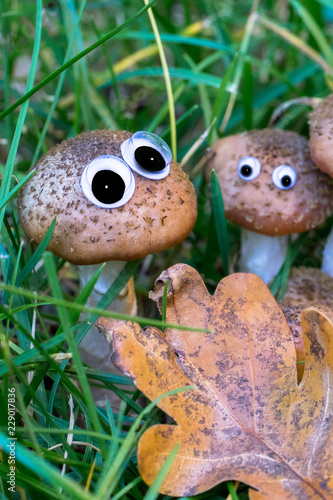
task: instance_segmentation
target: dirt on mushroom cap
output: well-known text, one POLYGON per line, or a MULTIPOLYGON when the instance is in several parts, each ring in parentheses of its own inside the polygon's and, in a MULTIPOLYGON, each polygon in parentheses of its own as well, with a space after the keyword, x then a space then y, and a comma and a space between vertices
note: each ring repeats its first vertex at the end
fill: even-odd
POLYGON ((136 187, 134 195, 126 204, 119 208, 105 209, 92 204, 83 194, 80 184, 80 179, 85 166, 94 158, 101 155, 113 155, 121 157, 120 144, 133 134, 126 132, 117 132, 106 130, 97 130, 84 133, 55 147, 42 157, 37 166, 36 174, 20 191, 18 199, 18 211, 21 224, 28 238, 37 244, 41 241, 53 218, 57 217, 56 227, 48 249, 55 254, 75 264, 96 264, 111 260, 133 260, 178 244, 186 238, 192 229, 196 219, 196 196, 192 185, 187 176, 176 162, 172 162, 170 174, 163 180, 152 180, 133 173, 136 180, 136 187))
POLYGON ((294 132, 275 129, 264 129, 231 136, 222 139, 215 144, 213 148, 215 155, 206 168, 207 179, 212 169, 214 169, 220 181, 223 197, 226 217, 233 222, 252 231, 271 236, 303 232, 321 224, 333 211, 333 183, 329 176, 319 170, 311 159, 307 139, 294 132), (273 170, 280 165, 289 165, 297 171, 297 181, 293 188, 284 190, 277 188, 272 181, 273 170), (245 181, 238 175, 238 162, 247 155, 257 158, 261 164, 261 174, 251 181, 245 181))
POLYGON ((333 94, 331 94, 323 100, 313 111, 310 116, 309 124, 310 126, 310 141, 309 141, 311 156, 318 168, 319 168, 333 177, 333 149, 332 145, 333 135, 333 94))

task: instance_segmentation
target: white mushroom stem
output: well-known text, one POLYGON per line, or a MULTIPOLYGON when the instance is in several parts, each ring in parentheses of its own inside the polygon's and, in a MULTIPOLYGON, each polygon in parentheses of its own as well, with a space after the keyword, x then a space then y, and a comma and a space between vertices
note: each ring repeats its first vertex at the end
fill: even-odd
MULTIPOLYGON (((82 360, 91 367, 114 374, 124 375, 110 362, 110 345, 93 324, 79 345, 79 350, 82 360)), ((111 261, 106 263, 98 280, 87 302, 87 306, 95 307, 99 301, 112 284, 126 263, 122 261, 111 261)), ((108 308, 108 310, 115 311, 130 315, 137 315, 137 305, 134 287, 134 281, 132 277, 119 295, 113 301, 108 308)), ((100 405, 105 404, 105 396, 109 398, 111 405, 115 408, 119 407, 119 402, 115 396, 111 391, 101 390, 94 388, 93 392, 95 401, 100 405)), ((91 265, 79 266, 80 272, 80 279, 82 288, 88 282, 91 277, 99 268, 100 264, 96 265, 91 265)))
POLYGON ((333 277, 333 229, 332 229, 327 239, 323 253, 322 267, 322 271, 333 277))
POLYGON ((240 271, 253 273, 261 277, 266 284, 269 284, 273 279, 280 269, 286 257, 288 245, 288 235, 282 236, 267 236, 242 228, 241 229, 241 248, 240 271))
MULTIPOLYGON (((92 307, 92 303, 96 304, 105 293, 112 284, 127 262, 122 261, 110 261, 105 264, 102 272, 98 280, 88 301, 88 305, 92 307)), ((101 265, 102 264, 95 264, 93 265, 83 265, 79 266, 80 273, 80 277, 81 289, 85 286, 94 273, 97 272, 101 265)))

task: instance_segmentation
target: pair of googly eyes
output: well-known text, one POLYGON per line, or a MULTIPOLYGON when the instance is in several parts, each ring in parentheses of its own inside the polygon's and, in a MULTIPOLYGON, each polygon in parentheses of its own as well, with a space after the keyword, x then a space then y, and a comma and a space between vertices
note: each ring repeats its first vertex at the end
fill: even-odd
MULTIPOLYGON (((291 167, 287 165, 282 165, 275 168, 272 174, 272 179, 275 186, 280 189, 285 190, 291 189, 295 185, 297 178, 297 174, 295 170, 291 167)), ((243 157, 239 162, 238 167, 238 171, 239 175, 242 179, 246 181, 250 181, 256 178, 260 174, 261 170, 261 165, 258 159, 254 157, 243 157)))
POLYGON ((85 168, 82 174, 81 181, 81 187, 86 198, 92 203, 102 208, 117 208, 127 203, 131 198, 135 191, 135 179, 133 171, 144 177, 151 179, 158 180, 165 178, 169 174, 172 155, 170 148, 162 139, 153 133, 140 131, 132 135, 132 137, 121 144, 121 150, 122 158, 111 155, 105 155, 94 158, 85 168))

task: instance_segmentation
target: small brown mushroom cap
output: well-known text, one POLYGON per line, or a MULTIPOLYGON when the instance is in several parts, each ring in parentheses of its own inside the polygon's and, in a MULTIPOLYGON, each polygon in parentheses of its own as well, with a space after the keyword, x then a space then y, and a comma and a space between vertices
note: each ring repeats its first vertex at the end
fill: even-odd
POLYGON ((206 173, 208 179, 213 168, 219 179, 223 197, 226 217, 233 222, 247 229, 269 236, 277 236, 303 232, 316 227, 324 221, 333 211, 333 184, 331 179, 317 168, 311 159, 307 140, 295 132, 276 129, 263 129, 235 135, 224 138, 217 142, 213 147, 215 154, 207 166, 206 173), (282 165, 287 165, 295 169, 297 173, 297 182, 291 189, 282 190, 275 186, 272 180, 272 173, 275 168, 282 165), (261 163, 261 173, 251 181, 243 180, 238 173, 238 162, 246 156, 256 157, 261 163))
POLYGON ((309 143, 311 156, 317 167, 328 174, 333 178, 333 93, 328 96, 319 104, 318 104, 310 115, 309 126, 310 124, 310 139, 309 143))
POLYGON ((320 303, 333 309, 333 277, 322 271, 321 269, 300 266, 302 267, 292 268, 290 274, 284 297, 284 301, 306 304, 320 303))
POLYGON ((128 261, 143 257, 151 253, 158 252, 182 242, 192 230, 197 216, 195 192, 189 179, 177 163, 172 162, 170 174, 162 180, 152 180, 141 176, 133 172, 136 182, 136 188, 133 196, 126 204, 118 208, 104 209, 93 204, 84 196, 80 183, 81 176, 85 166, 98 156, 111 155, 121 157, 120 144, 133 135, 128 132, 117 132, 106 130, 98 130, 81 134, 52 148, 38 163, 35 175, 20 191, 18 199, 18 213, 23 230, 32 242, 39 244, 55 216, 57 220, 54 233, 47 249, 74 264, 96 264, 111 260, 119 260, 128 261))
MULTIPOLYGON (((284 314, 293 335, 297 358, 297 362, 304 362, 306 357, 305 352, 301 322, 302 318, 302 311, 309 307, 319 307, 324 313, 325 309, 329 311, 333 310, 333 278, 321 270, 316 268, 300 267, 290 269, 291 270, 283 301, 279 304, 284 314)), ((304 370, 304 364, 297 365, 298 383, 301 381, 304 370)))

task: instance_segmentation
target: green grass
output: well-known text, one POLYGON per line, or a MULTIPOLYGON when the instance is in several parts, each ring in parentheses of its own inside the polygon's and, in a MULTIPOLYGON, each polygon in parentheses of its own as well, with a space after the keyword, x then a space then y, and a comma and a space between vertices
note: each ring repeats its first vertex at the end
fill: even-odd
MULTIPOLYGON (((271 0, 237 2, 186 0, 152 0, 154 17, 148 15, 145 1, 113 0, 58 1, 51 3, 0 0, 0 16, 2 36, 0 74, 0 253, 1 257, 0 334, 0 450, 0 498, 34 499, 38 498, 107 499, 150 500, 171 498, 158 494, 158 487, 173 458, 173 453, 152 487, 145 486, 138 473, 136 455, 137 442, 144 429, 166 418, 155 405, 142 409, 139 393, 128 378, 85 366, 80 358, 77 345, 89 329, 88 323, 79 319, 83 309, 93 324, 102 311, 112 302, 129 278, 134 274, 140 308, 137 320, 142 325, 166 328, 166 288, 163 298, 161 318, 147 297, 159 273, 179 261, 195 266, 212 292, 222 276, 237 270, 240 241, 239 228, 225 220, 221 194, 214 179, 211 191, 203 174, 204 156, 208 147, 221 136, 267 126, 272 113, 281 103, 304 96, 323 97, 333 89, 333 67, 332 34, 333 4, 330 0, 292 0, 279 10, 278 3, 271 0), (85 130, 104 127, 134 131, 147 130, 157 133, 172 146, 174 157, 183 162, 198 194, 198 220, 186 243, 145 260, 128 263, 96 308, 84 307, 101 270, 92 278, 80 292, 77 269, 45 251, 53 230, 53 224, 37 249, 33 250, 19 226, 15 202, 18 191, 34 172, 27 175, 28 169, 55 144, 85 130), (7 417, 7 389, 16 389, 16 494, 12 496, 8 490, 7 417), (118 413, 95 405, 90 392, 95 383, 115 392, 124 401, 118 413), (69 445, 70 417, 74 418, 73 439, 82 445, 69 445), (74 409, 72 416, 68 399, 71 393, 74 409), (19 80, 17 69, 26 74, 19 80)), ((332 223, 331 219, 321 227, 290 242, 286 259, 271 288, 278 299, 282 299, 288 282, 290 267, 294 265, 319 266, 324 240, 332 223)), ((308 135, 308 106, 291 106, 275 125, 308 135)), ((227 482, 193 499, 248 499, 246 486, 227 482)))

